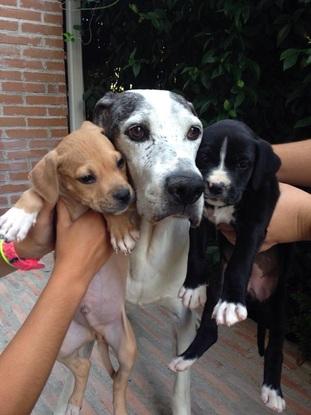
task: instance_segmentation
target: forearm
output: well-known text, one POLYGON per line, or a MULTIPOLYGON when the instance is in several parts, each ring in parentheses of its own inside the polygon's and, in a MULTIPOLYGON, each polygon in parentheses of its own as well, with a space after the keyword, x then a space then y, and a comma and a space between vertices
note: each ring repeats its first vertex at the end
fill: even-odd
POLYGON ((0 357, 0 379, 5 380, 0 382, 0 415, 29 415, 41 392, 53 366, 63 340, 76 309, 82 298, 86 289, 86 283, 76 282, 74 278, 70 280, 56 273, 53 274, 35 306, 19 331, 0 357))
POLYGON ((16 270, 12 267, 6 264, 2 258, 0 256, 0 278, 5 276, 15 271, 16 270))
POLYGON ((280 169, 278 172, 278 177, 281 182, 289 183, 293 185, 304 186, 311 186, 311 139, 290 143, 273 145, 274 152, 281 158, 282 164, 280 169))

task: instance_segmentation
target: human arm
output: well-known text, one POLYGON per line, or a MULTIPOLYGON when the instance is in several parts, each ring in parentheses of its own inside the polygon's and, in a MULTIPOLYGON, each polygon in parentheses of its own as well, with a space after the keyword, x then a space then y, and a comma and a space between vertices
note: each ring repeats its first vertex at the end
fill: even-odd
MULTIPOLYGON (((40 258, 52 250, 54 242, 53 227, 53 214, 54 210, 52 205, 45 203, 38 216, 36 224, 29 232, 26 238, 22 241, 13 243, 19 257, 28 258, 40 258)), ((16 269, 4 262, 0 255, 0 278, 15 271, 16 269)))
POLYGON ((288 183, 299 186, 311 186, 311 138, 303 141, 289 143, 273 145, 274 152, 280 157, 282 164, 278 172, 278 178, 281 182, 288 183))
MULTIPOLYGON (((278 243, 286 243, 300 241, 311 240, 311 195, 306 192, 288 184, 280 183, 280 196, 268 227, 266 238, 259 251, 263 251, 278 243)), ((235 244, 235 232, 232 227, 222 224, 218 227, 224 235, 231 243, 235 244)))
POLYGON ((111 254, 111 249, 105 225, 101 216, 94 212, 88 212, 76 221, 72 223, 65 206, 61 203, 58 209, 58 217, 55 266, 47 285, 24 324, 0 357, 0 415, 25 415, 30 413, 38 398, 50 373, 67 330, 77 307, 86 291, 88 285, 93 276, 111 254))

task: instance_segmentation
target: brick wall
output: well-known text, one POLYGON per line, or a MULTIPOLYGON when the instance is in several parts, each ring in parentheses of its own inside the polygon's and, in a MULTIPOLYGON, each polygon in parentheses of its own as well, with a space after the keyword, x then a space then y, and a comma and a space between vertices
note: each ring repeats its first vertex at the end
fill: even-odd
POLYGON ((55 146, 56 142, 67 133, 67 108, 63 42, 62 9, 59 0, 0 0, 0 213, 15 202, 21 192, 28 187, 27 175, 38 159, 55 146))

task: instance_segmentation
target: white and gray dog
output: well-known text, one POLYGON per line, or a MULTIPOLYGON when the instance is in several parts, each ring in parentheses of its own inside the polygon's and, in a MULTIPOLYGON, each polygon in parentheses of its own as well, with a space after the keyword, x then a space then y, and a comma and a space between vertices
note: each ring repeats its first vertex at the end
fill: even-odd
MULTIPOLYGON (((126 158, 132 183, 136 192, 138 213, 141 217, 141 236, 131 256, 127 282, 127 301, 140 305, 157 302, 164 304, 177 316, 176 338, 177 342, 176 352, 180 353, 188 346, 195 333, 196 316, 187 308, 183 306, 178 294, 186 275, 189 244, 189 225, 199 225, 203 208, 203 199, 202 194, 204 187, 201 174, 195 164, 195 160, 202 136, 202 123, 196 115, 192 105, 181 96, 171 92, 162 90, 131 90, 118 94, 108 93, 98 102, 95 109, 94 122, 104 128, 106 134, 117 148, 126 158)), ((173 397, 173 413, 177 415, 191 415, 189 371, 176 375, 173 397)), ((192 293, 192 306, 205 302, 205 286, 192 293)))

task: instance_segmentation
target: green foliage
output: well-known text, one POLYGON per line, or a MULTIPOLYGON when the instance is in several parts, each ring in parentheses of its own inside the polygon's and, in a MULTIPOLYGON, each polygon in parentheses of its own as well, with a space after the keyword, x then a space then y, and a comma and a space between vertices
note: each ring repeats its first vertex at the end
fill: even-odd
MULTIPOLYGON (((310 133, 311 125, 311 72, 310 2, 286 0, 250 2, 246 0, 152 0, 148 1, 134 0, 120 2, 104 10, 83 11, 82 34, 85 44, 84 52, 85 64, 86 102, 89 117, 96 99, 109 90, 120 91, 134 87, 149 88, 164 88, 181 93, 193 102, 200 116, 206 124, 226 117, 243 119, 266 139, 278 141, 295 136, 300 137, 310 133)), ((104 2, 86 0, 82 6, 96 7, 113 3, 108 0, 104 2)))

